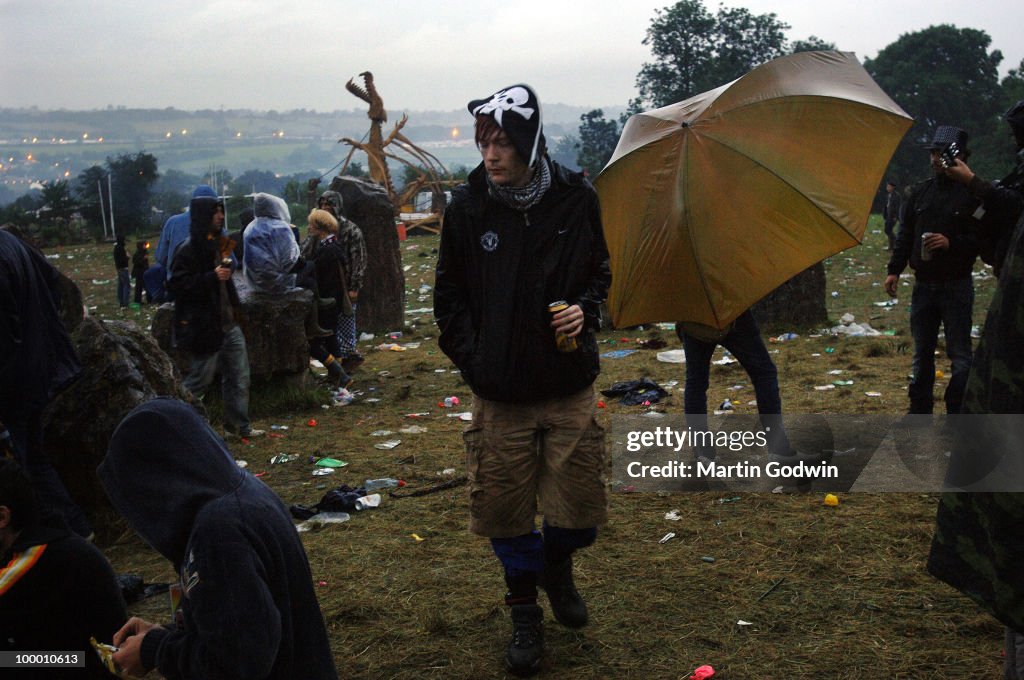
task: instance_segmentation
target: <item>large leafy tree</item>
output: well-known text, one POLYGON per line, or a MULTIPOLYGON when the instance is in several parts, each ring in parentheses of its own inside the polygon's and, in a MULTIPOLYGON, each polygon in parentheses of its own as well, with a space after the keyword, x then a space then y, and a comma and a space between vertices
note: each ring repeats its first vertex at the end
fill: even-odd
POLYGON ((151 188, 159 176, 157 169, 158 162, 156 157, 143 151, 133 154, 121 154, 114 158, 108 157, 105 163, 112 176, 114 197, 114 213, 119 233, 138 233, 149 225, 151 192, 151 188))
POLYGON ((1003 57, 999 50, 989 51, 990 37, 982 30, 939 25, 904 35, 880 51, 876 58, 865 60, 865 67, 883 89, 916 121, 901 143, 890 167, 890 172, 899 182, 907 182, 928 176, 928 157, 922 146, 933 137, 936 126, 950 124, 965 128, 970 135, 973 155, 970 161, 972 168, 987 176, 997 176, 1006 163, 995 140, 1004 101, 998 78, 998 67, 1003 57))
MULTIPOLYGON (((716 14, 711 14, 700 0, 683 0, 670 7, 656 11, 643 43, 651 48, 654 61, 643 65, 637 79, 639 99, 631 104, 630 109, 659 107, 679 101, 734 80, 758 65, 789 52, 784 32, 790 28, 773 13, 756 15, 745 9, 720 6, 716 14)), ((812 38, 799 45, 824 44, 818 38, 812 38)))
POLYGON ((604 167, 613 154, 619 138, 620 129, 617 121, 604 119, 603 109, 596 109, 582 115, 579 130, 579 144, 576 162, 590 177, 595 178, 604 167))

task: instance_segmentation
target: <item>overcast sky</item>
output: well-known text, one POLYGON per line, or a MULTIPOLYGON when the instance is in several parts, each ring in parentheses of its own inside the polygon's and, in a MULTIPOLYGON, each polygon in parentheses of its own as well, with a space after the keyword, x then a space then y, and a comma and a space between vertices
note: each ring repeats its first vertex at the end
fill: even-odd
MULTIPOLYGON (((178 0, 174 2, 143 0, 0 0, 0 107, 91 109, 115 106, 154 108, 344 109, 363 108, 363 104, 342 88, 347 79, 369 69, 389 110, 451 110, 511 83, 526 82, 534 86, 543 101, 596 107, 622 105, 635 95, 635 75, 651 54, 641 43, 656 9, 672 5, 668 0, 532 0, 496 3, 465 0, 178 0)), ((1019 0, 861 0, 853 3, 824 0, 725 0, 724 5, 744 7, 757 14, 772 12, 791 26, 789 40, 815 35, 864 60, 904 34, 942 23, 985 30, 1004 57, 1001 76, 1024 59, 1024 3, 1019 0)), ((717 11, 717 0, 705 0, 710 12, 717 11)))

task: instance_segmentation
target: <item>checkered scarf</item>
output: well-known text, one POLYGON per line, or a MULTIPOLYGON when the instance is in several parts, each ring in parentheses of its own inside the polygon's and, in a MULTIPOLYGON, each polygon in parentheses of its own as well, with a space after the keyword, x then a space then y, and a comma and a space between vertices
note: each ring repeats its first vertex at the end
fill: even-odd
POLYGON ((492 182, 488 175, 487 179, 490 195, 511 208, 523 212, 535 206, 542 198, 551 185, 551 171, 549 163, 546 157, 541 157, 536 165, 532 178, 526 186, 520 187, 512 187, 497 185, 492 182))

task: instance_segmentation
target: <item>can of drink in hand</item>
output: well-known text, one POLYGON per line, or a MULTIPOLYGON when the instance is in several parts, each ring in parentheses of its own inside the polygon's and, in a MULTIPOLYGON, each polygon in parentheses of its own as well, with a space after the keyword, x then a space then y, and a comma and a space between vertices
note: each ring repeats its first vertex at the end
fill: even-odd
MULTIPOLYGON (((572 352, 577 350, 578 344, 575 337, 571 337, 561 332, 555 331, 555 338, 557 350, 561 352, 572 352)), ((548 305, 548 309, 551 314, 555 314, 569 307, 568 303, 563 300, 553 302, 548 305)))
POLYGON ((922 241, 921 244, 921 261, 930 261, 932 258, 932 254, 930 250, 925 244, 925 240, 932 235, 932 232, 923 232, 921 236, 922 241))

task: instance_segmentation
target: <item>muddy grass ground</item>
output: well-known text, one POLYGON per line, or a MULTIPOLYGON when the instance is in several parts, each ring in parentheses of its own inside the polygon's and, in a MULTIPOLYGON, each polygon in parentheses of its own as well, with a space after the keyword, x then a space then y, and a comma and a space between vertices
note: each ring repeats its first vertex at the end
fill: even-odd
MULTIPOLYGON (((841 494, 838 507, 824 506, 824 486, 808 494, 703 493, 611 495, 610 522, 594 547, 578 556, 577 584, 590 605, 592 624, 578 633, 561 627, 547 613, 545 678, 687 678, 696 667, 710 663, 723 680, 766 678, 939 678, 1000 677, 1002 628, 956 592, 927 575, 925 568, 937 501, 934 493, 841 494), (678 536, 664 545, 658 541, 670 530, 678 536), (664 519, 674 509, 681 520, 664 519)), ((380 508, 352 515, 351 521, 303 535, 337 665, 344 678, 491 678, 506 674, 501 661, 510 630, 499 566, 486 541, 468 534, 464 486, 418 497, 385 499, 380 508)), ((385 336, 361 344, 368 359, 357 375, 357 400, 348 406, 323 408, 330 401, 324 389, 305 407, 289 411, 254 393, 255 424, 273 435, 230 444, 231 450, 288 503, 314 504, 327 489, 378 477, 404 478, 410 491, 428 488, 463 473, 462 423, 449 413, 468 409, 471 395, 438 348, 431 314, 413 311, 398 343, 419 343, 403 352, 375 350, 385 336), (313 477, 310 455, 331 455, 349 464, 330 477, 313 477), (459 396, 463 407, 448 410, 437 405, 445 396, 459 396), (272 466, 269 458, 281 452, 299 455, 295 461, 272 466), (375 446, 393 438, 402 442, 390 450, 375 446), (415 424, 425 432, 401 432, 415 424)), ((874 338, 838 338, 806 329, 772 328, 765 333, 799 332, 798 339, 772 344, 787 413, 897 414, 904 411, 912 348, 908 327, 909 278, 897 306, 883 308, 884 239, 874 218, 865 243, 828 261, 828 306, 833 325, 845 312, 889 334, 874 338), (854 383, 829 390, 814 389, 839 379, 854 383)), ((654 351, 642 349, 624 358, 605 359, 596 387, 647 376, 670 386, 670 397, 651 407, 623 406, 610 399, 599 417, 607 426, 615 415, 682 411, 683 365, 658 362, 654 351)), ((52 262, 79 283, 94 316, 119 319, 109 245, 51 251, 52 262)), ((119 522, 108 522, 100 542, 118 572, 138 572, 149 582, 172 581, 173 570, 119 522)), ((429 308, 436 238, 413 238, 403 244, 409 310, 429 308)), ((710 404, 730 398, 739 413, 755 413, 752 387, 739 365, 713 366, 710 404)), ((681 346, 669 329, 602 332, 602 350, 635 349, 638 341, 660 336, 672 350, 681 346)), ((995 282, 979 267, 975 323, 981 325, 995 282)), ((133 607, 132 612, 158 620, 167 618, 167 600, 158 596, 133 607)), ((152 310, 145 306, 126 315, 146 326, 152 310)))

